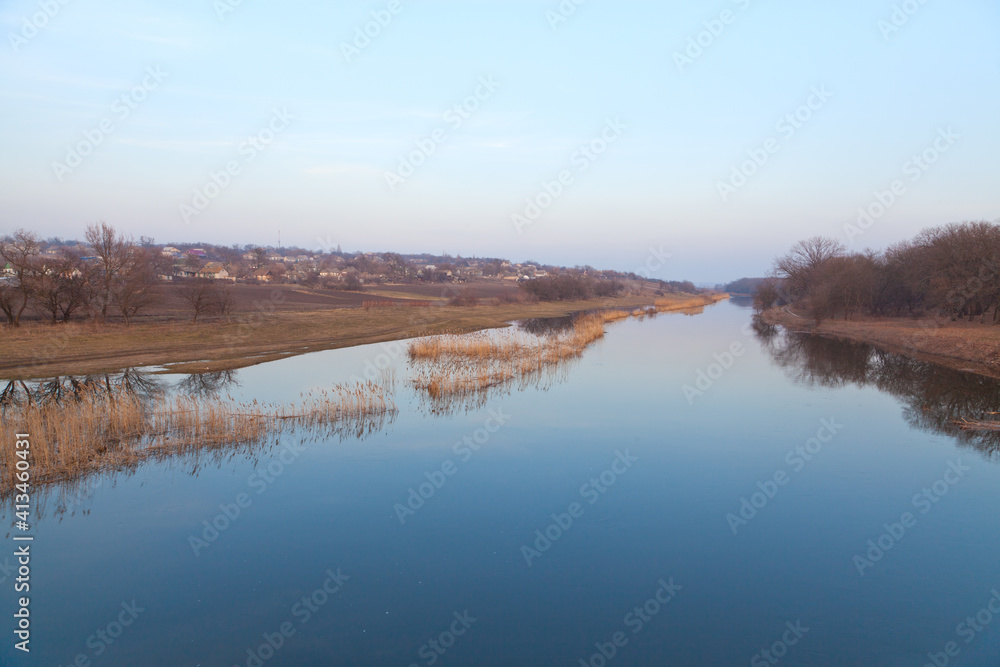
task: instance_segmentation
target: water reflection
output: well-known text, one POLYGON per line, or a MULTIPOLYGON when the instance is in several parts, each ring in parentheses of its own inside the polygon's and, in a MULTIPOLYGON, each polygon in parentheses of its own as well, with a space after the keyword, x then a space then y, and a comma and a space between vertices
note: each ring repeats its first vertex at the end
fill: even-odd
POLYGON ((964 420, 987 421, 1000 410, 1000 381, 973 373, 956 370, 889 352, 868 344, 801 333, 779 333, 776 327, 762 323, 754 327, 758 337, 771 360, 784 369, 795 382, 808 386, 831 387, 872 386, 903 401, 903 416, 912 427, 953 437, 963 444, 975 448, 990 459, 1000 458, 1000 431, 979 429, 967 431, 961 424, 964 420))
POLYGON ((75 376, 60 376, 29 382, 18 380, 7 381, 0 393, 0 409, 34 403, 42 404, 67 400, 81 400, 84 396, 100 394, 111 397, 125 395, 132 396, 147 401, 163 394, 165 390, 165 383, 155 375, 135 368, 128 368, 120 372, 97 375, 75 376))
POLYGON ((417 391, 418 405, 421 411, 425 414, 441 417, 447 417, 479 411, 504 397, 509 396, 515 392, 522 392, 529 389, 546 392, 556 385, 566 382, 569 377, 569 368, 576 360, 563 360, 557 365, 536 370, 524 375, 509 378, 485 385, 472 386, 462 391, 433 394, 423 391, 417 391))
POLYGON ((220 394, 223 390, 240 386, 237 370, 225 370, 216 372, 187 375, 175 385, 174 389, 184 394, 195 397, 211 397, 220 394))
MULTIPOLYGON (((389 374, 378 382, 351 383, 301 392, 296 403, 275 403, 218 396, 224 389, 238 384, 235 370, 187 376, 172 385, 161 376, 131 367, 119 373, 83 376, 61 376, 35 381, 7 381, 0 392, 0 433, 6 441, 13 438, 15 428, 32 434, 33 482, 39 499, 54 495, 57 515, 69 510, 90 496, 91 480, 112 481, 117 474, 131 475, 144 463, 176 460, 194 476, 205 463, 220 464, 238 457, 253 461, 283 439, 296 438, 302 442, 360 440, 389 428, 396 417, 394 376, 389 374)), ((15 490, 13 450, 0 450, 0 499, 11 499, 15 490)))
POLYGON ((127 368, 121 372, 80 376, 59 376, 32 381, 10 380, 1 383, 3 387, 0 391, 0 409, 34 403, 42 404, 53 401, 78 400, 88 395, 123 396, 138 397, 146 402, 169 393, 177 393, 191 397, 206 398, 217 396, 227 389, 240 386, 237 370, 231 370, 187 375, 172 386, 156 374, 139 368, 127 368))
POLYGON ((573 328, 576 316, 570 315, 563 317, 533 318, 521 320, 516 323, 518 327, 528 333, 536 335, 554 335, 568 331, 573 328))

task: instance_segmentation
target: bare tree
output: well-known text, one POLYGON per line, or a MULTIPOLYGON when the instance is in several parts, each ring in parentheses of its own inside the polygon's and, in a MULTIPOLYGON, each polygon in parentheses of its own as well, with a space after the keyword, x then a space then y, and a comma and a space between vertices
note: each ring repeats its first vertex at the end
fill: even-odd
POLYGON ((255 270, 262 268, 267 264, 267 250, 261 247, 258 247, 253 250, 254 257, 252 267, 255 270))
POLYGON ((753 296, 754 308, 757 312, 761 312, 780 304, 779 278, 774 277, 767 277, 758 284, 753 296))
POLYGON ((11 235, 0 240, 0 260, 11 265, 13 284, 4 286, 0 291, 0 308, 6 316, 9 324, 16 327, 20 325, 20 318, 34 294, 37 286, 39 239, 34 233, 19 229, 11 235))
POLYGON ((236 306, 233 284, 229 283, 218 287, 215 302, 215 309, 218 314, 226 316, 228 322, 232 321, 231 317, 236 306))
POLYGON ((63 249, 57 257, 45 261, 38 273, 34 297, 36 305, 50 316, 52 323, 56 323, 61 315, 62 321, 68 321, 73 313, 89 304, 93 294, 92 283, 88 274, 89 268, 77 250, 63 249))
POLYGON ((818 273, 823 265, 832 259, 843 255, 844 247, 833 239, 825 238, 817 236, 795 244, 787 255, 775 259, 775 269, 779 276, 783 278, 789 291, 798 297, 805 297, 814 285, 818 277, 818 273))
POLYGON ((217 298, 216 287, 210 279, 193 279, 179 283, 176 288, 177 295, 188 304, 192 313, 192 323, 197 323, 199 316, 207 313, 213 308, 217 298))
POLYGON ((197 323, 199 317, 211 314, 224 315, 228 318, 232 313, 235 301, 231 284, 221 284, 217 281, 208 279, 194 279, 177 284, 176 291, 179 297, 187 303, 192 313, 192 323, 197 323))
POLYGON ((913 241, 892 245, 884 253, 868 252, 844 255, 842 246, 830 239, 815 238, 795 244, 790 253, 775 260, 775 270, 788 288, 791 300, 806 308, 817 320, 842 314, 846 319, 862 314, 916 315, 929 311, 955 319, 963 317, 984 323, 992 310, 992 323, 1000 322, 1000 222, 977 221, 952 224, 923 230, 913 241))
POLYGON ((106 320, 108 309, 113 300, 113 293, 116 289, 116 284, 122 280, 124 272, 129 262, 133 244, 111 226, 102 221, 88 226, 85 232, 85 239, 93 249, 98 259, 98 270, 94 278, 97 285, 97 298, 100 305, 100 319, 102 323, 106 320))
POLYGON ((112 302, 126 321, 126 326, 130 325, 133 318, 143 308, 152 303, 155 297, 154 289, 155 283, 154 262, 148 249, 129 245, 126 255, 125 261, 117 275, 117 279, 112 283, 110 297, 112 302))

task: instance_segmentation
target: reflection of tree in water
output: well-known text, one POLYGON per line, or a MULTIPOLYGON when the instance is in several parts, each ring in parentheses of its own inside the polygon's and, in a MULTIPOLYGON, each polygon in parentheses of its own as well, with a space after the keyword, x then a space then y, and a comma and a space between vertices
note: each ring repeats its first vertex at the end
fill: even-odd
POLYGON ((753 296, 732 295, 728 301, 733 304, 739 307, 744 308, 753 308, 753 296))
POLYGON ((563 317, 533 318, 521 320, 517 323, 520 328, 528 333, 536 335, 548 335, 557 334, 569 331, 573 328, 576 317, 573 315, 563 317))
POLYGON ((238 380, 238 374, 236 370, 225 370, 216 372, 187 375, 175 385, 175 389, 187 395, 195 397, 210 397, 219 394, 222 390, 232 386, 238 387, 240 384, 238 380))
POLYGON ((791 333, 767 336, 766 332, 757 334, 766 351, 795 381, 809 386, 840 387, 851 385, 872 386, 903 401, 903 416, 912 427, 951 436, 993 458, 1000 457, 1000 432, 985 430, 963 430, 955 421, 964 419, 988 420, 990 415, 1000 410, 1000 380, 954 369, 892 353, 868 344, 807 334, 791 333))
POLYGON ((34 403, 39 404, 69 400, 78 400, 87 395, 104 395, 111 397, 125 395, 137 397, 146 401, 161 395, 164 391, 164 384, 160 379, 150 373, 133 368, 129 368, 117 373, 81 376, 63 376, 31 381, 7 381, 0 393, 0 408, 34 403))

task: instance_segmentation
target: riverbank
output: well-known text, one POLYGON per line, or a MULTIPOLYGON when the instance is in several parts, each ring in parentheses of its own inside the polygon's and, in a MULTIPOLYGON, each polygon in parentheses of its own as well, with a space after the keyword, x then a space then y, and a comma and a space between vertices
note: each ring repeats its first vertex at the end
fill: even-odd
POLYGON ((772 308, 761 315, 766 322, 783 326, 790 330, 837 337, 876 345, 897 353, 929 361, 960 370, 966 370, 1000 379, 1000 326, 937 318, 908 319, 900 318, 866 318, 855 320, 824 320, 820 325, 789 308, 772 308))
MULTIPOLYGON (((584 310, 651 307, 654 300, 649 294, 568 302, 521 303, 475 306, 450 306, 443 303, 426 306, 395 305, 384 307, 296 311, 272 309, 265 302, 249 312, 234 315, 231 322, 185 323, 176 322, 101 326, 89 323, 25 327, 0 331, 0 379, 22 379, 110 372, 130 367, 162 366, 170 372, 199 373, 233 369, 314 351, 362 345, 440 333, 461 333, 508 326, 509 322, 520 319, 564 316, 584 310)), ((680 310, 703 306, 728 298, 725 294, 699 295, 677 294, 655 297, 658 311, 680 310)))

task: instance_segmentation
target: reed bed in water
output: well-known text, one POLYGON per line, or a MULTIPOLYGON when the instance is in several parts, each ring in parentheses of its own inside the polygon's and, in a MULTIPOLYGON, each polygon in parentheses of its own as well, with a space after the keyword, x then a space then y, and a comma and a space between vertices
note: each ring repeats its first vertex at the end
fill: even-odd
POLYGON ((579 357, 588 346, 604 336, 604 324, 632 318, 646 318, 661 312, 702 307, 720 299, 724 295, 693 296, 688 299, 656 299, 653 305, 632 310, 607 310, 580 316, 569 331, 549 336, 534 336, 518 330, 508 330, 459 335, 446 335, 423 338, 411 342, 408 349, 410 361, 413 366, 412 384, 438 403, 435 411, 452 412, 454 405, 446 406, 446 401, 457 402, 473 407, 481 405, 484 396, 501 387, 509 387, 514 381, 533 382, 554 376, 554 370, 567 361, 579 357))
POLYGON ((694 295, 686 299, 680 300, 676 298, 666 299, 668 298, 656 299, 654 302, 654 307, 657 312, 664 312, 697 308, 709 305, 728 298, 728 294, 718 293, 717 294, 701 295, 694 295))
POLYGON ((560 363, 579 356, 588 345, 604 336, 604 323, 624 319, 632 315, 626 311, 608 311, 579 317, 569 331, 551 336, 538 337, 514 330, 463 335, 447 335, 415 340, 409 346, 409 357, 414 364, 413 385, 435 399, 470 398, 494 388, 508 384, 517 379, 540 378, 547 372, 553 372, 560 363))
MULTIPOLYGON (((135 464, 146 458, 240 444, 256 444, 299 428, 319 432, 333 429, 344 422, 361 423, 366 418, 395 411, 392 393, 393 377, 386 375, 377 382, 370 381, 302 394, 298 402, 285 404, 190 396, 159 396, 151 399, 129 394, 110 395, 93 392, 65 401, 28 402, 10 406, 3 411, 2 442, 13 443, 15 433, 30 433, 31 479, 34 484, 69 479, 91 472, 116 469, 135 464)), ((17 460, 13 447, 0 447, 0 497, 9 494, 14 487, 17 460)))

